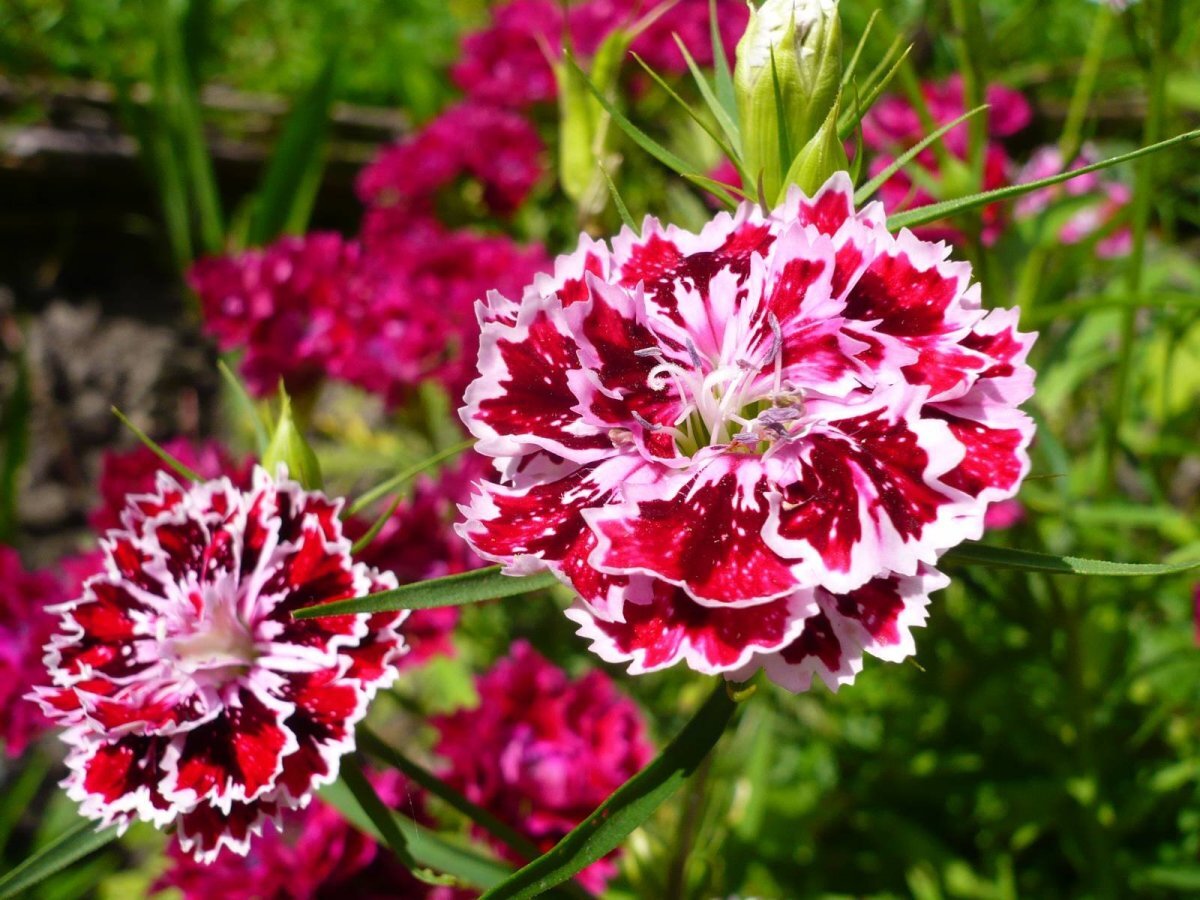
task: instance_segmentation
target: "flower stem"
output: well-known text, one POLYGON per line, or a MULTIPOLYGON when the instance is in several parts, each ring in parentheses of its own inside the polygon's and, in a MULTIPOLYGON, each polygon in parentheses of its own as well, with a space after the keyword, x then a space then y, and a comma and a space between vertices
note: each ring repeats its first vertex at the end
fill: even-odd
POLYGON ((1083 145, 1082 130, 1084 121, 1087 115, 1104 55, 1104 51, 1113 16, 1112 10, 1102 4, 1096 14, 1078 77, 1075 83, 1063 129, 1058 142, 1058 148, 1064 169, 1069 166, 1083 145))
MULTIPOLYGON (((1116 460, 1120 447, 1119 435, 1126 413, 1137 317, 1140 307, 1132 305, 1123 312, 1119 342, 1117 372, 1102 457, 1101 490, 1109 494, 1115 492, 1116 460)), ((1162 0, 1147 0, 1146 14, 1152 24, 1153 44, 1150 68, 1149 102, 1143 133, 1143 145, 1153 144, 1162 138, 1166 99, 1167 50, 1168 42, 1164 26, 1164 9, 1162 0)), ((1142 295, 1145 249, 1151 209, 1156 162, 1148 156, 1138 159, 1136 166, 1132 228, 1132 250, 1128 260, 1127 277, 1128 294, 1134 298, 1142 295)))

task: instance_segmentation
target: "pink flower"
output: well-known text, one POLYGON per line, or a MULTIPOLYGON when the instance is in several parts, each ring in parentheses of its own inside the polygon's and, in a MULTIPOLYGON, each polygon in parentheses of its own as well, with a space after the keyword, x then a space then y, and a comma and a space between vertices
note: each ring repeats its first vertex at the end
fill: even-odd
POLYGON ((947 582, 933 567, 945 549, 981 536, 987 504, 1013 496, 1026 472, 1033 422, 1016 407, 1032 393, 1033 371, 1023 363, 1033 338, 1018 332, 1016 310, 984 311, 967 263, 948 260, 949 248, 887 231, 880 203, 854 212, 850 179, 839 173, 811 200, 796 191, 774 212, 744 203, 734 215, 720 214, 697 235, 647 219, 640 237, 625 229, 609 246, 588 239, 525 290, 518 303, 494 292, 481 312, 480 378, 469 387, 462 415, 483 454, 495 457, 501 483, 479 485, 459 529, 481 556, 505 564, 513 574, 549 569, 580 595, 569 615, 602 658, 644 673, 683 661, 697 670, 743 680, 760 667, 787 689, 804 690, 816 672, 832 687, 852 681, 865 653, 896 661, 914 652, 910 626, 923 622, 929 593, 947 582))
POLYGON ((518 112, 468 100, 446 110, 412 136, 382 151, 357 177, 357 192, 368 207, 397 207, 404 215, 431 213, 436 193, 460 177, 473 178, 483 186, 485 203, 498 215, 509 216, 523 203, 546 169, 545 147, 532 123, 518 112))
MULTIPOLYGON (((1063 244, 1078 244, 1097 236, 1096 255, 1102 258, 1113 258, 1129 254, 1132 244, 1132 233, 1129 227, 1113 227, 1132 201, 1132 192, 1128 186, 1112 178, 1108 171, 1085 174, 1065 182, 1037 190, 1023 196, 1016 203, 1014 212, 1017 219, 1032 218, 1061 203, 1073 201, 1074 211, 1059 227, 1057 238, 1063 244)), ((1064 170, 1061 154, 1055 146, 1045 146, 1036 151, 1016 178, 1018 183, 1032 182, 1059 174, 1064 170)), ((1069 168, 1075 170, 1099 161, 1100 156, 1094 147, 1086 145, 1069 168)))
POLYGON ((125 827, 136 818, 176 829, 181 846, 201 861, 212 861, 223 846, 244 855, 253 836, 284 810, 306 807, 315 789, 336 779, 341 756, 354 748, 353 730, 376 691, 395 677, 395 659, 406 650, 396 628, 403 615, 353 616, 294 621, 297 609, 395 586, 395 579, 353 561, 337 515, 341 504, 256 468, 251 489, 239 492, 226 478, 184 486, 160 472, 154 492, 129 497, 121 527, 102 540, 105 570, 85 582, 83 596, 55 608, 61 621, 45 651, 51 682, 33 693, 46 715, 65 728, 62 738, 69 747, 65 788, 87 817, 125 827))
POLYGON ((232 256, 209 257, 194 264, 188 274, 188 284, 201 300, 207 330, 215 337, 221 351, 244 350, 240 368, 250 390, 261 396, 273 392, 282 378, 292 393, 300 393, 316 384, 324 374, 330 356, 346 337, 338 331, 336 313, 347 274, 356 268, 361 251, 358 245, 332 233, 314 232, 302 237, 285 237, 266 248, 232 256))
MULTIPOLYGON (((565 24, 561 5, 553 0, 512 0, 493 9, 491 26, 467 36, 463 43, 462 56, 452 71, 455 82, 472 100, 522 108, 554 100, 558 90, 551 62, 559 57, 564 41, 564 24, 576 52, 587 58, 596 53, 605 39, 617 29, 631 27, 660 4, 646 0, 589 0, 570 7, 565 24)), ((677 33, 699 65, 708 67, 713 61, 708 0, 679 0, 645 28, 630 48, 660 73, 679 75, 687 72, 686 63, 673 37, 677 33)), ((727 58, 731 58, 748 19, 747 6, 739 0, 717 0, 717 20, 727 58)))
MULTIPOLYGON (((436 751, 450 763, 443 777, 472 800, 525 834, 544 851, 552 847, 650 759, 651 751, 638 707, 618 693, 607 675, 594 670, 575 682, 522 641, 516 641, 510 653, 475 683, 480 699, 478 708, 432 719, 440 734, 436 751)), ((599 893, 616 871, 611 859, 604 859, 583 870, 579 877, 586 888, 599 893)), ((501 845, 499 851, 515 860, 501 845)))
MULTIPOLYGON (((873 177, 890 165, 898 155, 924 138, 929 130, 924 127, 916 110, 907 100, 896 96, 889 96, 880 100, 863 119, 864 145, 878 153, 869 167, 873 177)), ((1032 116, 1029 104, 1020 93, 1000 85, 990 85, 986 90, 988 142, 984 150, 983 190, 992 190, 1010 185, 1011 162, 999 139, 1010 136, 1027 126, 1032 116)), ((881 189, 880 196, 889 213, 919 207, 963 193, 956 184, 969 174, 964 170, 942 169, 938 154, 931 146, 922 151, 913 161, 934 178, 941 190, 931 193, 902 170, 891 177, 881 189)), ((935 127, 948 124, 966 112, 962 77, 955 74, 941 83, 924 83, 922 92, 935 127)), ((999 238, 1005 224, 1005 208, 997 202, 984 207, 981 213, 983 241, 989 245, 999 238)), ((968 155, 969 123, 961 123, 941 138, 948 155, 955 161, 965 161, 968 155)), ((919 235, 931 240, 962 240, 961 232, 948 224, 935 223, 918 229, 919 235)))
MULTIPOLYGON (((110 528, 121 527, 120 515, 129 495, 154 491, 158 471, 169 471, 167 464, 145 445, 139 444, 132 449, 121 452, 109 451, 104 454, 98 484, 101 502, 89 516, 88 522, 94 530, 101 533, 110 528)), ((204 478, 214 478, 227 474, 238 487, 249 487, 252 464, 248 460, 238 464, 217 441, 194 442, 180 437, 163 442, 162 447, 177 460, 204 478)))
MULTIPOLYGON (((168 852, 169 867, 154 885, 158 891, 176 888, 186 900, 207 900, 216 896, 228 900, 307 900, 344 896, 362 900, 399 896, 422 897, 427 892, 396 859, 346 821, 341 814, 318 799, 302 810, 289 810, 281 816, 281 830, 268 832, 255 841, 245 857, 224 851, 211 864, 197 861, 173 842, 168 852)), ((374 778, 377 791, 386 804, 403 807, 407 814, 412 803, 412 791, 397 774, 393 773, 374 778)))
POLYGON ((1025 508, 1020 502, 1014 499, 999 501, 989 504, 984 519, 984 528, 989 531, 1010 529, 1025 519, 1025 508))
POLYGON ((286 237, 265 249, 203 260, 194 266, 188 278, 204 304, 207 325, 223 350, 244 349, 241 371, 253 393, 273 393, 281 377, 293 393, 311 389, 324 377, 343 380, 383 397, 390 406, 405 402, 422 379, 439 379, 456 398, 470 379, 478 334, 472 306, 492 286, 508 289, 522 284, 546 264, 541 248, 521 248, 506 238, 478 235, 468 231, 449 232, 431 220, 400 213, 397 218, 369 219, 363 240, 351 241, 332 234, 312 234, 303 239, 286 237))
POLYGON ((42 646, 54 629, 55 619, 45 610, 62 599, 62 589, 56 580, 46 573, 27 571, 13 548, 0 545, 0 735, 6 753, 12 757, 20 756, 28 744, 42 734, 50 725, 36 706, 22 698, 43 677, 42 646))

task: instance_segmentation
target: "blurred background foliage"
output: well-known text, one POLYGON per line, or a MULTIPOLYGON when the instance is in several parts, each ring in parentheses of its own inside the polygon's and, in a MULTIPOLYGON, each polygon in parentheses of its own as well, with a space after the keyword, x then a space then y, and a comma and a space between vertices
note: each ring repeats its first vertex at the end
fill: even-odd
MULTIPOLYGON (((1089 580, 958 568, 951 588, 937 595, 914 662, 896 666, 870 663, 852 688, 795 696, 763 689, 701 774, 629 841, 615 897, 898 897, 997 900, 1020 897, 1200 896, 1200 675, 1190 578, 1089 580)), ((1050 242, 1036 271, 1037 303, 1027 314, 1044 332, 1035 355, 1040 391, 1032 406, 1041 425, 1022 523, 990 540, 1024 548, 1128 561, 1183 560, 1200 550, 1200 170, 1194 145, 1153 158, 1151 232, 1138 292, 1131 298, 1122 261, 1098 261, 1050 242), (1130 347, 1131 405, 1118 429, 1109 418, 1126 313, 1135 306, 1138 340, 1130 347), (1103 486, 1109 445, 1116 456, 1116 488, 1103 486)), ((321 109, 344 103, 401 113, 361 140, 382 140, 430 118, 456 96, 446 73, 464 31, 487 17, 482 0, 197 0, 180 14, 192 79, 252 96, 306 97, 335 56, 340 62, 321 109)), ((125 0, 8 0, 0 5, 0 77, 11 88, 0 122, 7 130, 53 118, 55 92, 76 81, 118 86, 154 83, 163 37, 154 25, 158 4, 125 0)), ((983 0, 975 61, 989 77, 1026 92, 1038 115, 1019 141, 1030 147, 1057 139, 1098 7, 1083 0, 983 0)), ((117 222, 158 254, 145 264, 162 282, 194 254, 308 225, 349 226, 357 213, 348 186, 361 159, 352 152, 330 165, 308 208, 281 215, 254 232, 254 212, 231 213, 207 234, 194 199, 179 199, 193 246, 173 248, 160 223, 170 218, 170 191, 212 190, 231 211, 263 181, 266 153, 244 178, 227 168, 172 177, 151 165, 152 193, 121 209, 117 222)), ((545 598, 465 609, 454 657, 407 676, 398 689, 411 713, 447 709, 472 697, 470 677, 522 636, 574 673, 595 664, 545 598)), ((1116 154, 1141 143, 1155 45, 1136 15, 1116 19, 1099 72, 1085 134, 1116 154)), ((350 483, 364 471, 386 472, 449 441, 444 401, 410 415, 410 439, 371 434, 369 409, 342 406, 342 395, 313 420, 340 441, 321 445, 333 480, 350 483)), ((48 787, 53 762, 30 753, 2 770, 0 840, 6 867, 63 827, 71 807, 48 787)), ((2 279, 17 286, 18 306, 81 286, 101 296, 128 275, 61 248, 62 222, 33 232, 35 267, 13 257, 0 265, 2 279), (46 247, 76 263, 45 271, 46 247)), ((153 879, 161 838, 136 829, 131 839, 41 886, 40 898, 137 896, 153 879)), ((1167 0, 1169 37, 1164 136, 1195 127, 1200 115, 1200 7, 1194 0, 1167 0)), ((945 2, 882 3, 892 27, 912 36, 914 72, 931 79, 962 69, 962 51, 945 2)), ((619 185, 635 217, 648 210, 690 226, 710 213, 702 198, 628 146, 619 185)), ((651 715, 660 742, 674 733, 708 688, 683 672, 621 680, 651 715)), ((718 154, 658 91, 625 92, 636 117, 668 145, 712 168, 718 154)), ((578 231, 574 209, 547 183, 505 231, 562 250, 578 231)), ((1001 241, 979 273, 993 302, 1011 304, 1035 235, 1001 241)), ((279 143, 287 117, 273 110, 266 127, 250 111, 204 107, 204 135, 279 143)), ((842 0, 846 33, 856 40, 877 2, 842 0)), ((881 57, 890 37, 880 28, 866 46, 867 68, 881 57)), ((70 232, 75 246, 90 239, 87 221, 70 232)), ((195 124, 184 121, 173 137, 195 140, 195 124)), ((615 231, 617 215, 609 208, 599 226, 615 231)), ((291 160, 293 175, 313 162, 291 160)))

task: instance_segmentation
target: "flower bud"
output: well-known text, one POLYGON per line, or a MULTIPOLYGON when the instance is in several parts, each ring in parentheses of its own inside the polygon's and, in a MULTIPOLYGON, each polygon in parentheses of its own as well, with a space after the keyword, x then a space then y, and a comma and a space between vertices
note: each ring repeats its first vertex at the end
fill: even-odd
POLYGON ((781 178, 793 162, 783 158, 781 132, 785 128, 790 154, 809 144, 835 104, 842 76, 841 53, 842 40, 837 0, 766 0, 758 10, 752 9, 748 27, 738 45, 734 76, 745 165, 752 177, 761 177, 766 197, 775 197, 784 186, 781 178))
POLYGON ((273 476, 277 475, 280 462, 286 465, 288 475, 307 490, 321 489, 322 477, 318 460, 312 449, 305 440, 293 417, 290 397, 281 389, 281 409, 275 428, 261 462, 263 467, 273 476))
POLYGON ((839 103, 835 101, 822 125, 796 155, 782 181, 776 201, 782 202, 790 185, 796 184, 811 198, 835 172, 847 170, 849 164, 845 147, 838 134, 839 103))

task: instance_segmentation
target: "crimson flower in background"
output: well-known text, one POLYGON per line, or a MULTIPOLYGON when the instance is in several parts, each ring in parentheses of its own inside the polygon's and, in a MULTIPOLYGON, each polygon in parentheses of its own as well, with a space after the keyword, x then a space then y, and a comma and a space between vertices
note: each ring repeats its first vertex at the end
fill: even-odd
POLYGON ((253 836, 284 810, 306 807, 315 789, 336 779, 341 756, 354 747, 353 730, 376 691, 395 677, 395 660, 407 649, 396 630, 404 614, 293 620, 294 610, 396 586, 395 578, 353 560, 338 517, 340 503, 258 468, 247 491, 239 490, 226 478, 184 486, 160 472, 153 492, 129 497, 121 525, 101 540, 105 571, 86 580, 82 596, 57 607, 58 628, 45 649, 50 682, 32 694, 48 717, 65 728, 62 737, 69 748, 64 786, 87 817, 124 827, 137 818, 176 830, 181 847, 201 861, 211 861, 223 846, 244 855, 253 836))
POLYGON ((329 233, 312 233, 302 238, 285 237, 266 248, 196 262, 187 280, 202 302, 206 327, 223 351, 243 350, 240 370, 250 390, 260 396, 275 391, 281 378, 292 393, 304 392, 326 377, 342 380, 381 396, 390 406, 403 403, 422 379, 438 380, 457 398, 471 378, 478 335, 472 304, 490 288, 516 289, 545 265, 540 248, 523 249, 506 238, 445 229, 430 219, 403 217, 398 220, 368 218, 369 230, 360 241, 329 233))
POLYGON ((948 582, 933 566, 945 549, 981 535, 987 505, 1014 496, 1027 469, 1033 422, 1016 407, 1032 393, 1033 371, 1023 363, 1033 338, 1018 332, 1016 310, 983 310, 967 264, 948 259, 949 247, 887 232, 880 203, 855 212, 849 178, 839 173, 811 201, 796 190, 773 212, 748 204, 715 218, 697 235, 647 219, 640 237, 625 229, 609 246, 586 238, 515 301, 493 292, 481 310, 480 378, 469 387, 462 414, 482 453, 495 458, 502 481, 478 486, 459 529, 481 555, 504 564, 513 575, 549 569, 579 594, 569 614, 600 656, 644 673, 683 661, 696 670, 743 680, 760 667, 787 689, 804 690, 816 672, 831 688, 853 680, 865 653, 896 661, 914 652, 910 626, 923 623, 929 593, 948 582))
MULTIPOLYGON (((346 897, 363 900, 434 895, 433 891, 420 883, 386 850, 348 823, 337 811, 316 798, 305 810, 289 810, 281 816, 281 829, 264 835, 254 843, 246 857, 226 852, 210 863, 199 862, 173 842, 168 852, 169 866, 155 884, 155 890, 178 889, 186 900, 307 900, 346 897)), ((397 773, 392 772, 373 778, 375 790, 384 802, 411 815, 421 800, 397 773)))
MULTIPOLYGON (((440 735, 435 751, 448 761, 442 777, 471 800, 528 836, 543 852, 550 849, 648 761, 652 752, 640 712, 634 703, 618 693, 609 677, 595 669, 576 682, 522 641, 516 641, 506 657, 476 681, 479 706, 431 720, 440 735)), ((616 870, 610 856, 584 869, 577 878, 590 890, 600 892, 616 870)), ((502 844, 492 843, 507 858, 518 861, 502 844)), ((479 828, 478 836, 489 837, 479 828)))
MULTIPOLYGON (((520 108, 553 101, 558 93, 552 62, 560 54, 566 37, 585 58, 595 53, 606 37, 619 28, 632 25, 661 4, 648 0, 594 0, 570 5, 564 14, 563 5, 555 0, 511 0, 492 9, 490 25, 464 37, 461 56, 452 72, 454 81, 470 98, 490 104, 520 108)), ((686 63, 673 38, 677 33, 701 66, 713 64, 709 0, 679 0, 643 30, 630 48, 656 70, 666 74, 686 74, 686 63)), ((717 20, 727 57, 732 58, 736 43, 747 25, 748 9, 741 0, 717 0, 717 20)))
MULTIPOLYGON (((913 161, 940 185, 937 197, 902 170, 893 175, 880 190, 880 197, 889 213, 922 206, 975 190, 965 165, 968 155, 969 123, 961 123, 941 138, 949 159, 944 164, 933 147, 921 151, 913 161)), ((870 163, 870 174, 875 176, 889 166, 895 158, 924 138, 931 129, 924 126, 915 107, 906 99, 896 96, 885 96, 873 106, 862 121, 864 145, 877 153, 870 163)), ((1029 104, 1019 92, 1000 85, 990 85, 986 92, 987 138, 984 154, 982 190, 992 190, 1012 184, 1012 163, 1000 140, 1016 133, 1029 124, 1032 116, 1029 104)), ((966 113, 962 76, 955 75, 939 83, 927 83, 922 86, 922 94, 935 128, 947 124, 966 113)), ((1002 203, 986 205, 982 211, 982 239, 989 245, 999 238, 1005 225, 1006 213, 1002 203)), ((961 232, 948 224, 934 223, 915 230, 921 237, 932 240, 962 240, 961 232)))
POLYGON ((6 753, 12 757, 20 756, 28 744, 49 728, 49 723, 38 708, 24 699, 23 695, 45 676, 42 661, 42 647, 54 629, 56 619, 46 610, 63 599, 63 591, 58 581, 47 573, 26 570, 14 549, 0 544, 0 736, 6 753))

